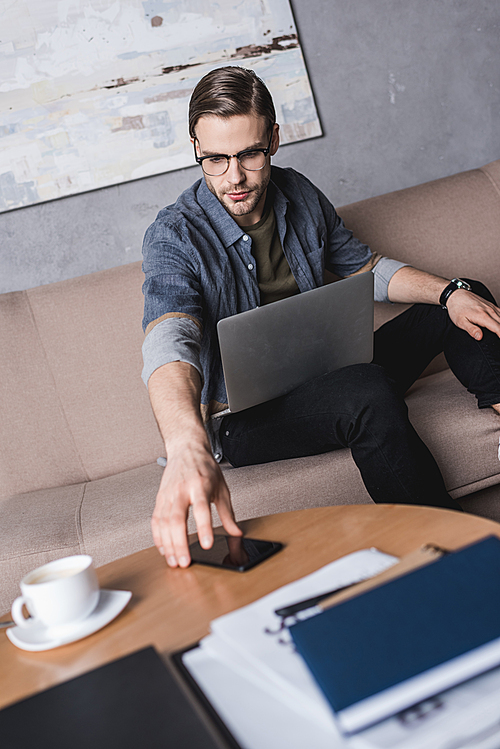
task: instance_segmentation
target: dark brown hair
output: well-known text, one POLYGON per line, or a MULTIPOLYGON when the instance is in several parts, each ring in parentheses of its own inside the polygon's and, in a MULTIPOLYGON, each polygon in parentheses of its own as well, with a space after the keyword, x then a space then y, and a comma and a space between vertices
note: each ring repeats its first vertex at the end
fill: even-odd
POLYGON ((199 81, 192 94, 189 107, 189 132, 191 137, 195 138, 195 128, 198 121, 202 116, 211 115, 226 118, 236 115, 256 114, 265 118, 268 128, 272 127, 276 120, 275 110, 271 94, 262 80, 258 77, 254 71, 235 66, 228 66, 212 70, 199 81))

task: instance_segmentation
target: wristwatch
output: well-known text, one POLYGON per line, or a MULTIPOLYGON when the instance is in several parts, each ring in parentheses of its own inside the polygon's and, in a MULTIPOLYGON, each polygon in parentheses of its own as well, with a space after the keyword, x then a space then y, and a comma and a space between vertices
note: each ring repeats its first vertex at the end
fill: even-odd
POLYGON ((443 309, 447 309, 447 302, 449 298, 453 292, 459 289, 463 289, 469 291, 471 290, 471 286, 466 282, 457 278, 453 278, 450 282, 445 288, 441 294, 439 299, 439 303, 443 309))

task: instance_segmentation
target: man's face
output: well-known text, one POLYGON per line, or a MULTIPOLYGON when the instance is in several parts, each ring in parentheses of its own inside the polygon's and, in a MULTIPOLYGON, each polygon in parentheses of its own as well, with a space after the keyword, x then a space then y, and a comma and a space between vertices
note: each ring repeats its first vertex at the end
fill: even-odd
MULTIPOLYGON (((271 173, 270 158, 277 150, 279 143, 278 125, 274 125, 270 154, 266 157, 266 165, 260 171, 249 171, 242 168, 237 159, 232 158, 228 169, 223 175, 217 176, 204 175, 207 186, 237 223, 241 226, 250 226, 258 222, 262 217, 268 185, 271 173)), ((215 116, 202 116, 196 124, 197 147, 199 156, 222 154, 232 155, 248 149, 257 148, 267 148, 271 134, 267 127, 264 118, 253 115, 239 115, 228 118, 222 118, 215 116)))

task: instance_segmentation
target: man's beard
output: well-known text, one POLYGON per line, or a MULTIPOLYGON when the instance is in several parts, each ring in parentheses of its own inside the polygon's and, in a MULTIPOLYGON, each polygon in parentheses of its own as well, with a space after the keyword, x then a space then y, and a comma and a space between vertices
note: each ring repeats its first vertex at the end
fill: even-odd
POLYGON ((269 183, 270 175, 266 181, 253 188, 245 189, 245 185, 240 185, 231 190, 217 190, 212 183, 206 180, 207 185, 209 189, 219 201, 229 214, 234 217, 238 217, 252 213, 265 193, 269 183), (240 201, 232 201, 231 198, 227 197, 228 193, 235 194, 239 192, 244 193, 248 192, 247 199, 240 201))

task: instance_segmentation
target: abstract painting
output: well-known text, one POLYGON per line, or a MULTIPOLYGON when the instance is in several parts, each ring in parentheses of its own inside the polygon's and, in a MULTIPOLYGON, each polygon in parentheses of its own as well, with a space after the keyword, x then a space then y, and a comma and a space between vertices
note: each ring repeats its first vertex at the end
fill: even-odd
POLYGON ((201 76, 219 65, 235 64, 254 69, 272 90, 284 144, 321 135, 321 130, 289 0, 93 0, 0 0, 0 212, 182 168, 194 164, 187 126, 187 111, 190 94, 201 76))

